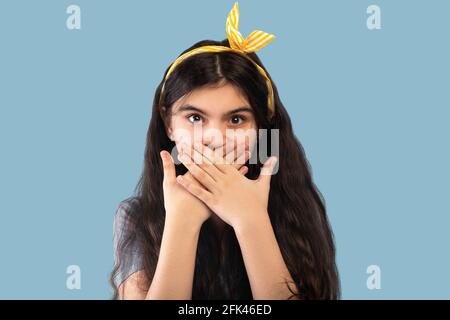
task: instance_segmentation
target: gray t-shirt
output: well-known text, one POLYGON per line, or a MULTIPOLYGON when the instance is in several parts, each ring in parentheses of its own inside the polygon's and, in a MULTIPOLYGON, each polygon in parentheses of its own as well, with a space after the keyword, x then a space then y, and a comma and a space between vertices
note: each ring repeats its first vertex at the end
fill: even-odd
POLYGON ((118 261, 118 252, 119 246, 129 235, 134 229, 134 222, 133 215, 137 213, 132 209, 138 200, 134 197, 126 199, 119 203, 115 216, 113 226, 113 243, 115 264, 119 264, 118 272, 116 274, 113 280, 117 287, 132 274, 144 268, 143 261, 143 253, 140 242, 140 239, 136 238, 131 242, 121 249, 123 250, 122 254, 121 261, 118 261))

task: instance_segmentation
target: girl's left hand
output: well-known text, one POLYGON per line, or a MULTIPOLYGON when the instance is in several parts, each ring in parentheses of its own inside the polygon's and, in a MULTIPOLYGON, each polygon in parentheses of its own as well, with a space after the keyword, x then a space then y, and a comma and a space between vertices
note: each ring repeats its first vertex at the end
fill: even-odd
MULTIPOLYGON (((199 143, 195 143, 194 147, 190 146, 185 146, 178 158, 201 185, 192 183, 178 175, 177 181, 188 191, 202 201, 225 222, 234 228, 244 225, 251 224, 268 214, 268 202, 271 176, 277 160, 274 156, 269 158, 261 169, 260 176, 255 180, 249 179, 243 175, 231 164, 226 162, 221 156, 214 152, 209 148, 199 143)), ((244 163, 251 157, 250 152, 246 151, 237 161, 244 163)))

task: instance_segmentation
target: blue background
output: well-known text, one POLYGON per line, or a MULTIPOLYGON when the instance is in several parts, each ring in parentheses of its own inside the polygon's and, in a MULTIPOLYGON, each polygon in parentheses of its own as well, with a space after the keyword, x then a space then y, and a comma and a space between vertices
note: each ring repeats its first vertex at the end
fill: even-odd
MULTIPOLYGON (((224 40, 226 16, 235 1, 34 1, 0 0, 0 7, 0 255, 0 298, 109 299, 112 293, 107 280, 113 263, 112 222, 118 203, 132 194, 142 168, 146 134, 154 92, 166 68, 181 51, 202 39, 224 40), (66 267, 72 264, 81 266, 81 290, 67 290, 66 285, 66 267), (68 30, 66 9, 71 3, 81 6, 81 30, 68 30)), ((246 36, 256 28, 276 35, 277 39, 258 53, 274 80, 313 168, 314 179, 324 196, 337 243, 338 262, 344 299, 450 298, 449 213, 449 78, 450 70, 449 1, 360 1, 258 1, 240 0, 241 14, 240 31, 246 36), (380 5, 382 29, 371 31, 366 28, 367 7, 372 4, 380 5), (366 268, 373 263, 381 268, 381 290, 368 290, 366 268)))

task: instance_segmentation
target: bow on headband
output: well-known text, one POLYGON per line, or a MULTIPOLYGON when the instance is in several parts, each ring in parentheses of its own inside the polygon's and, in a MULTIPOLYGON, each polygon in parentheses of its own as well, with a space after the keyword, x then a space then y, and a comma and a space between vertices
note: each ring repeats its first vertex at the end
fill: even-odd
POLYGON ((271 34, 265 33, 264 31, 258 30, 253 31, 245 40, 240 32, 239 33, 238 27, 240 14, 237 1, 234 5, 227 18, 226 25, 226 30, 228 39, 231 47, 238 50, 248 53, 257 51, 267 45, 271 41, 276 37, 271 34))
POLYGON ((230 47, 223 46, 209 45, 195 48, 178 57, 172 64, 166 74, 162 87, 160 97, 161 98, 164 90, 165 82, 169 76, 178 65, 187 58, 194 55, 206 52, 216 52, 231 51, 242 55, 249 59, 253 63, 260 73, 265 79, 268 90, 268 99, 269 119, 271 119, 274 114, 274 104, 273 89, 269 78, 263 68, 262 68, 246 54, 258 51, 275 38, 275 36, 264 32, 260 30, 254 30, 245 40, 239 31, 238 28, 240 12, 237 1, 234 5, 227 18, 226 25, 226 32, 230 47))

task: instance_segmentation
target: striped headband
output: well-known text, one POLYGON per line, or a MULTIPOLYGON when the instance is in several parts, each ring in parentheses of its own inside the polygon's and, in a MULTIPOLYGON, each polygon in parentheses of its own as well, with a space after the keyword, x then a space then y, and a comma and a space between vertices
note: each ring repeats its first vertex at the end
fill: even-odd
POLYGON ((212 45, 202 46, 191 50, 178 57, 172 64, 166 74, 162 87, 160 97, 162 97, 166 80, 176 67, 185 59, 194 55, 206 52, 218 52, 231 51, 243 55, 251 61, 265 79, 269 91, 268 98, 269 119, 271 119, 274 114, 274 100, 272 84, 264 69, 262 68, 247 55, 247 53, 256 52, 265 46, 276 37, 275 36, 259 30, 253 31, 245 40, 238 29, 239 19, 239 10, 237 1, 234 5, 227 18, 226 25, 226 32, 230 47, 212 45))

